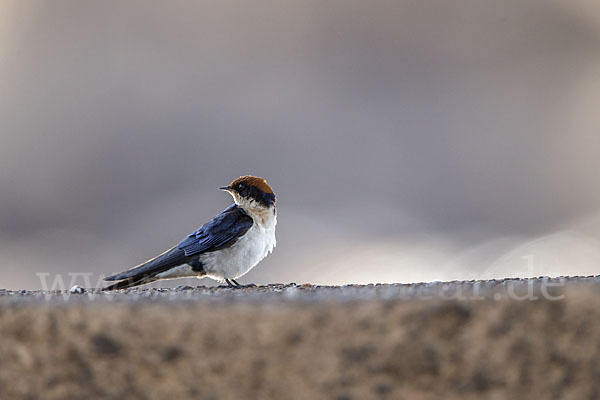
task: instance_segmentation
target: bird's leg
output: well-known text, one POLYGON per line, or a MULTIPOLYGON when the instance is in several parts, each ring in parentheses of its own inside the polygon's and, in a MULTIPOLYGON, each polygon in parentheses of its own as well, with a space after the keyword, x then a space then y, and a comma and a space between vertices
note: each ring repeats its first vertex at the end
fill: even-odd
POLYGON ((257 286, 253 284, 243 285, 242 285, 239 283, 234 279, 225 279, 225 281, 228 285, 228 287, 233 288, 241 288, 254 287, 257 286))
POLYGON ((232 282, 237 285, 237 287, 241 288, 246 287, 246 288, 249 287, 255 287, 256 285, 251 283, 246 285, 242 285, 237 282, 236 280, 232 279, 231 280, 232 282))
POLYGON ((228 279, 225 279, 225 280, 229 287, 234 288, 238 286, 239 286, 239 284, 235 285, 228 279))

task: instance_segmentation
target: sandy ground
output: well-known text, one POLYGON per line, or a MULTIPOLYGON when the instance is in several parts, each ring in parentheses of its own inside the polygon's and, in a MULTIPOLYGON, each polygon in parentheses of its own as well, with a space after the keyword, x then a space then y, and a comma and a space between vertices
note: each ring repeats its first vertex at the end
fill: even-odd
POLYGON ((600 277, 515 280, 331 287, 288 284, 237 289, 196 287, 180 287, 172 289, 141 289, 107 293, 87 291, 81 294, 14 291, 0 290, 0 398, 57 399, 99 398, 104 399, 183 399, 438 399, 570 398, 594 399, 600 397, 600 277))

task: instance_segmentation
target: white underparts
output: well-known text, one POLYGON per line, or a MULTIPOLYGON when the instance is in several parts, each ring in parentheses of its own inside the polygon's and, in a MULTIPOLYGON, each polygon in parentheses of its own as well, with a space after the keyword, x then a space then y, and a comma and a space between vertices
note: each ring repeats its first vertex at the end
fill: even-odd
POLYGON ((172 279, 185 277, 189 277, 200 276, 198 272, 192 270, 192 267, 186 264, 184 264, 179 266, 171 268, 168 270, 163 272, 156 275, 156 278, 161 279, 172 279))
POLYGON ((244 275, 254 267, 272 251, 276 244, 275 232, 276 222, 276 214, 274 208, 255 207, 247 208, 240 204, 253 219, 254 223, 250 229, 231 246, 227 248, 213 252, 208 252, 199 256, 208 277, 218 280, 231 279, 236 279, 244 275))

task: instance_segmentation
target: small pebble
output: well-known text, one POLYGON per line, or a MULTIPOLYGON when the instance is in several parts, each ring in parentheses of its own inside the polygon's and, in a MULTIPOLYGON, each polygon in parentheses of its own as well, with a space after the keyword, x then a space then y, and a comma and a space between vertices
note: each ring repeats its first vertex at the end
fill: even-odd
POLYGON ((70 293, 75 294, 83 294, 85 290, 81 287, 79 285, 75 285, 70 289, 70 293))

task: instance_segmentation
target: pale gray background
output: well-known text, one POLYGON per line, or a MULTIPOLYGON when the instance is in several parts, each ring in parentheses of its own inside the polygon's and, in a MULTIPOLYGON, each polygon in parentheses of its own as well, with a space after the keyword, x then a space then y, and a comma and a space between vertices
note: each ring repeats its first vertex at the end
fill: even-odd
POLYGON ((240 281, 260 283, 293 281, 337 284, 520 276, 600 273, 600 191, 597 175, 600 164, 600 8, 598 1, 498 0, 365 1, 361 0, 225 1, 44 1, 0 1, 0 260, 2 271, 1 288, 41 288, 38 272, 48 273, 48 282, 59 276, 69 285, 69 272, 93 272, 93 284, 101 275, 125 269, 168 248, 230 203, 230 197, 216 189, 242 174, 251 173, 268 178, 280 199, 277 251, 240 281))

